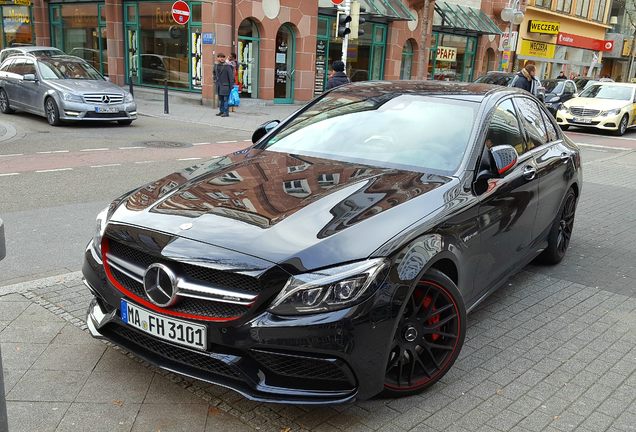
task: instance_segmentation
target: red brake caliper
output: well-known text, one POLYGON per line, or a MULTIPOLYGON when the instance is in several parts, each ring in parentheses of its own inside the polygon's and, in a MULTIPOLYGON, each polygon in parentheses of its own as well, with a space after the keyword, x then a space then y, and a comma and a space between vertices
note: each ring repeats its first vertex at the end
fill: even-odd
MULTIPOLYGON (((437 314, 428 319, 427 322, 428 325, 433 325, 439 322, 441 317, 437 314)), ((430 296, 426 296, 423 300, 423 305, 425 309, 428 309, 431 303, 432 299, 430 296)), ((434 333, 430 335, 433 342, 437 341, 439 339, 440 335, 438 333, 434 333)), ((436 310, 435 306, 433 306, 431 311, 435 312, 436 310)))

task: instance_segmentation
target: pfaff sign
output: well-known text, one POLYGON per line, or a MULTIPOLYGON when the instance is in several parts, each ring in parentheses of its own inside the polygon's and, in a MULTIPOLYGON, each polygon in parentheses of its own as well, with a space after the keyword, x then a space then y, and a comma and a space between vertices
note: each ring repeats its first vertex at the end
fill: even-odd
POLYGON ((530 20, 528 26, 528 32, 533 33, 547 34, 551 34, 555 35, 559 33, 560 27, 560 22, 551 22, 534 20, 530 20))
POLYGON ((448 47, 438 46, 436 53, 436 60, 439 61, 452 62, 456 62, 457 53, 457 49, 452 47, 448 47))

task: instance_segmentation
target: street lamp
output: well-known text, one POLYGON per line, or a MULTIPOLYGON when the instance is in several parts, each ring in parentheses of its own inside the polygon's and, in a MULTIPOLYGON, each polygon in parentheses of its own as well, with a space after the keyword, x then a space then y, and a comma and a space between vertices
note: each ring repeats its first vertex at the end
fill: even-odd
POLYGON ((509 0, 507 6, 502 9, 500 15, 502 20, 509 23, 507 42, 507 51, 511 51, 515 47, 511 47, 512 33, 512 25, 520 25, 523 21, 524 17, 524 13, 520 8, 520 0, 509 0))

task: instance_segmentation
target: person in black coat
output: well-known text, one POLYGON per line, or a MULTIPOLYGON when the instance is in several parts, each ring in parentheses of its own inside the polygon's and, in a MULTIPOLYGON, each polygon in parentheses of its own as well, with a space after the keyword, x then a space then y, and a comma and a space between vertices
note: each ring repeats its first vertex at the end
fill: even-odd
POLYGON ((234 84, 234 71, 232 65, 227 63, 225 54, 219 53, 217 56, 217 61, 214 67, 214 77, 216 89, 219 101, 219 112, 216 116, 229 117, 229 110, 228 101, 230 92, 234 84))
POLYGON ((332 67, 333 73, 331 74, 326 87, 327 90, 346 84, 350 83, 349 79, 344 71, 345 69, 345 64, 341 61, 333 61, 332 67))
POLYGON ((535 65, 529 64, 522 69, 515 77, 512 82, 512 87, 520 88, 525 90, 533 94, 533 87, 534 77, 536 73, 535 65))
POLYGON ((563 70, 562 69, 556 79, 559 80, 566 80, 567 78, 563 70))

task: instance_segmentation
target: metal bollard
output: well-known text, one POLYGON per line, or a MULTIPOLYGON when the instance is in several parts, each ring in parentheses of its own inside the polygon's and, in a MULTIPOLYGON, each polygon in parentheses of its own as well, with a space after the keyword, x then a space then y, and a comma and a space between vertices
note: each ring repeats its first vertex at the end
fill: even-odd
POLYGON ((131 74, 129 77, 129 92, 134 98, 133 83, 133 77, 131 74))
POLYGON ((169 114, 169 110, 168 93, 168 83, 166 79, 164 82, 164 114, 169 114))

